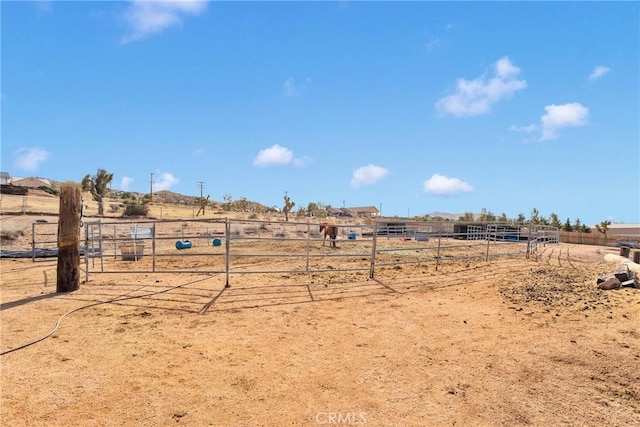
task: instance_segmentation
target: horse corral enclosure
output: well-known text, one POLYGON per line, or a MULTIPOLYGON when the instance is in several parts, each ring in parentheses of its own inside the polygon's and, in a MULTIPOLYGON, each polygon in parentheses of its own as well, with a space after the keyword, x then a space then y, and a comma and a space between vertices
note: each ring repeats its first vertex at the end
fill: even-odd
MULTIPOLYGON (((305 274, 338 271, 360 272, 373 279, 387 268, 404 264, 433 265, 436 271, 441 263, 452 260, 479 259, 486 261, 500 257, 529 256, 536 253, 539 245, 558 243, 558 230, 552 227, 479 223, 463 228, 449 222, 406 221, 396 226, 388 222, 367 224, 335 224, 328 226, 335 235, 326 237, 324 223, 310 222, 283 222, 224 218, 209 219, 149 221, 90 221, 84 223, 84 256, 86 280, 94 273, 116 273, 125 271, 143 273, 195 273, 224 274, 228 285, 231 275, 280 273, 305 274)), ((56 241, 50 240, 52 224, 33 223, 33 255, 56 241)))

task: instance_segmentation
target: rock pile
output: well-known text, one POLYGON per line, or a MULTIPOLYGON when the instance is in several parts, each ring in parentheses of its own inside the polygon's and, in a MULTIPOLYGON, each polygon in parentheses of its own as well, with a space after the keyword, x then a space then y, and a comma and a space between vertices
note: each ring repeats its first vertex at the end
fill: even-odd
POLYGON ((629 286, 639 288, 640 284, 636 272, 631 270, 628 263, 624 262, 616 267, 615 271, 598 277, 597 284, 599 289, 606 290, 618 289, 624 286, 629 286))

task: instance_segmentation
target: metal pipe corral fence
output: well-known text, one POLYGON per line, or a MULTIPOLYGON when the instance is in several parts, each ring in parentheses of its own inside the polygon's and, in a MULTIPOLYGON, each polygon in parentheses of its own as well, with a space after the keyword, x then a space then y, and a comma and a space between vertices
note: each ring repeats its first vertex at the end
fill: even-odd
MULTIPOLYGON (((553 227, 516 224, 486 223, 463 224, 445 221, 438 222, 420 221, 376 221, 369 224, 338 224, 337 248, 332 248, 320 231, 318 222, 290 222, 227 218, 201 219, 117 221, 85 221, 83 249, 85 273, 87 282, 91 274, 132 272, 141 273, 193 273, 224 274, 227 287, 233 274, 307 274, 334 271, 366 271, 369 278, 374 278, 381 268, 407 264, 434 265, 437 271, 442 262, 469 259, 476 259, 487 262, 492 258, 520 256, 527 257, 536 252, 538 245, 559 243, 559 230, 553 227)), ((35 253, 38 246, 56 245, 55 239, 51 239, 53 223, 34 223, 32 227, 32 248, 35 253)))

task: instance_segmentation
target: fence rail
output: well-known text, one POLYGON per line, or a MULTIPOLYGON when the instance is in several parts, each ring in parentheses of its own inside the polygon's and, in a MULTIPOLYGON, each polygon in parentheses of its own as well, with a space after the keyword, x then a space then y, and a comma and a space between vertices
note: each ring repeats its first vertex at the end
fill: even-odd
MULTIPOLYGON (((353 272, 365 272, 371 278, 396 266, 411 264, 440 266, 444 262, 475 259, 487 261, 497 257, 528 256, 537 250, 538 245, 558 242, 558 230, 551 227, 505 226, 494 222, 455 232, 451 222, 407 221, 390 233, 389 223, 355 224, 338 224, 337 248, 332 247, 330 238, 320 232, 318 223, 304 222, 289 222, 224 218, 212 219, 121 221, 93 221, 84 223, 82 242, 86 280, 93 274, 130 272, 143 273, 203 273, 224 275, 228 286, 231 275, 246 274, 304 274, 342 271, 353 272)), ((58 224, 35 222, 33 226, 32 246, 34 257, 37 249, 55 247, 55 232, 58 224)))

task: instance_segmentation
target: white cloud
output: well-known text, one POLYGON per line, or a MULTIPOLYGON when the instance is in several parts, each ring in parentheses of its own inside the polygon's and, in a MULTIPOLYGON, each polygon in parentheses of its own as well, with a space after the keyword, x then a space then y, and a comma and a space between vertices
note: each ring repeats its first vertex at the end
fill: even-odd
POLYGON ((296 167, 304 167, 313 161, 308 155, 301 158, 295 158, 292 151, 275 143, 274 145, 266 149, 260 150, 258 154, 253 161, 254 166, 261 166, 263 167, 275 165, 286 165, 290 164, 296 167))
POLYGON ((42 148, 38 147, 32 147, 30 148, 22 148, 16 151, 17 158, 14 163, 14 166, 16 169, 28 171, 36 171, 41 163, 49 159, 51 155, 48 151, 42 148))
POLYGON ((277 165, 288 164, 292 162, 293 158, 293 152, 290 150, 277 144, 276 144, 271 147, 260 151, 255 159, 254 158, 253 164, 257 166, 262 166, 277 165))
POLYGON ((592 72, 589 76, 589 80, 596 80, 604 76, 610 72, 612 70, 608 67, 604 66, 596 66, 592 72))
POLYGON ((438 174, 433 174, 430 179, 424 181, 423 186, 425 192, 436 195, 446 195, 448 196, 463 192, 471 192, 475 189, 471 185, 457 178, 453 178, 438 174))
POLYGON ((35 4, 38 14, 42 15, 47 14, 51 12, 53 8, 52 0, 35 0, 34 4, 35 4))
POLYGON ((160 32, 170 27, 182 24, 182 20, 185 15, 197 15, 203 13, 207 6, 208 0, 162 0, 158 1, 144 0, 133 0, 124 15, 124 19, 129 27, 129 33, 122 40, 123 43, 127 43, 145 38, 146 37, 160 32))
POLYGON ((307 156, 305 156, 301 158, 295 158, 292 160, 292 164, 297 167, 301 168, 305 166, 313 161, 311 157, 307 156))
POLYGON ((509 131, 510 130, 514 132, 520 132, 529 134, 532 133, 538 129, 538 128, 539 127, 534 124, 529 124, 531 125, 523 126, 519 126, 513 125, 509 127, 509 131))
POLYGON ((285 97, 290 97, 295 96, 297 93, 294 80, 291 76, 284 81, 282 92, 285 97))
POLYGON ((371 164, 370 165, 359 168, 353 172, 353 176, 351 182, 351 186, 356 189, 363 185, 370 185, 374 184, 388 175, 388 170, 382 167, 371 164))
POLYGON ((505 56, 497 61, 494 65, 494 77, 488 79, 483 75, 473 80, 457 79, 456 92, 437 101, 436 106, 437 110, 444 114, 448 114, 459 117, 480 115, 489 113, 493 105, 527 86, 527 82, 517 78, 521 70, 512 63, 509 58, 505 56))
POLYGON ((436 49, 437 48, 441 47, 443 43, 442 42, 439 38, 431 38, 425 45, 425 46, 428 51, 432 51, 436 49))
POLYGON ((288 97, 294 97, 299 95, 305 91, 311 82, 311 78, 306 78, 303 83, 297 83, 293 77, 288 77, 283 84, 282 92, 283 96, 288 97))
POLYGON ((130 186, 134 181, 134 179, 130 177, 124 176, 121 180, 120 186, 120 190, 124 191, 128 191, 130 187, 130 186))
POLYGON ((159 174, 160 178, 159 181, 154 182, 153 187, 154 191, 158 191, 167 190, 172 187, 176 185, 180 180, 176 178, 170 173, 164 172, 159 174))
POLYGON ((567 127, 577 127, 587 125, 589 117, 589 109, 579 103, 570 103, 561 105, 549 105, 545 107, 546 114, 541 117, 542 127, 542 133, 541 140, 552 140, 558 137, 557 133, 559 129, 567 127))

